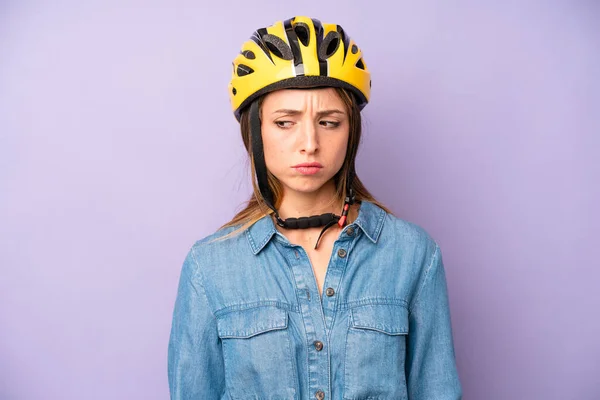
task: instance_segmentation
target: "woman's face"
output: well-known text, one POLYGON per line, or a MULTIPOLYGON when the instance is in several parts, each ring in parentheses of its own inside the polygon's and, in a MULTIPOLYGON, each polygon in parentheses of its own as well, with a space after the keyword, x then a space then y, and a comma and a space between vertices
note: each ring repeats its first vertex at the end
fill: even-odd
POLYGON ((265 161, 267 168, 282 183, 284 193, 294 192, 311 193, 316 191, 335 176, 342 166, 345 158, 349 135, 349 115, 342 100, 333 88, 322 88, 318 89, 285 89, 269 93, 263 101, 261 111, 261 122, 265 161))

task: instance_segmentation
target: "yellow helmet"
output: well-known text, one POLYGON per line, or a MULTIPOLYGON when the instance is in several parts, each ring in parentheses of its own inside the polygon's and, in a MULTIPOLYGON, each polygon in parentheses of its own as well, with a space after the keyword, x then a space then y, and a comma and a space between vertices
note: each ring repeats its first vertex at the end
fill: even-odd
POLYGON ((350 89, 356 96, 360 110, 369 102, 371 82, 370 74, 363 59, 361 50, 338 24, 323 24, 318 20, 303 16, 297 16, 283 21, 279 21, 268 27, 259 29, 242 46, 240 54, 234 59, 232 78, 229 84, 229 92, 232 108, 237 119, 240 120, 241 111, 259 96, 275 90, 287 88, 332 86, 350 89))

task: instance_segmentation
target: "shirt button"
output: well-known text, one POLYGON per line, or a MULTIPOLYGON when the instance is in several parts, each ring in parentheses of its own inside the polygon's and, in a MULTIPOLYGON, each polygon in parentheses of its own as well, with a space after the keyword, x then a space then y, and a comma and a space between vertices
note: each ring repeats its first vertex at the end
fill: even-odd
POLYGON ((347 252, 343 249, 339 249, 337 253, 340 258, 345 258, 347 254, 347 252))
POLYGON ((351 227, 350 227, 346 230, 346 234, 349 236, 353 236, 354 234, 354 229, 351 227))
POLYGON ((320 390, 315 393, 315 398, 319 400, 323 400, 325 396, 324 392, 320 390))
POLYGON ((314 344, 315 348, 317 351, 321 351, 323 348, 323 343, 320 341, 315 341, 314 344))
POLYGON ((334 295, 335 293, 334 289, 330 287, 326 289, 326 295, 330 297, 334 295))

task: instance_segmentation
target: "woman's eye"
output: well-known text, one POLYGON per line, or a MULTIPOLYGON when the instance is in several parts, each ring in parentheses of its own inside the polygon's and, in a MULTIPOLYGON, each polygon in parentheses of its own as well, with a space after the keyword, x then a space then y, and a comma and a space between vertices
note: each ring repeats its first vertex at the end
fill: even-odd
POLYGON ((340 126, 340 122, 334 121, 320 121, 320 124, 328 128, 336 128, 340 126))
POLYGON ((292 121, 275 121, 275 124, 280 128, 290 128, 292 124, 292 121))

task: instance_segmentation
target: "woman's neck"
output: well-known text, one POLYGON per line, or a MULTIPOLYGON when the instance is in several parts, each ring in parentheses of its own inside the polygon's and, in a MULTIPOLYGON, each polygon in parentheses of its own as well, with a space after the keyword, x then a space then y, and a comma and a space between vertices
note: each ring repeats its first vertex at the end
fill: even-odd
POLYGON ((284 190, 282 201, 278 209, 278 213, 282 219, 304 217, 329 213, 340 214, 343 204, 343 200, 338 199, 333 181, 321 187, 317 192, 307 193, 297 192, 288 190, 284 190))

